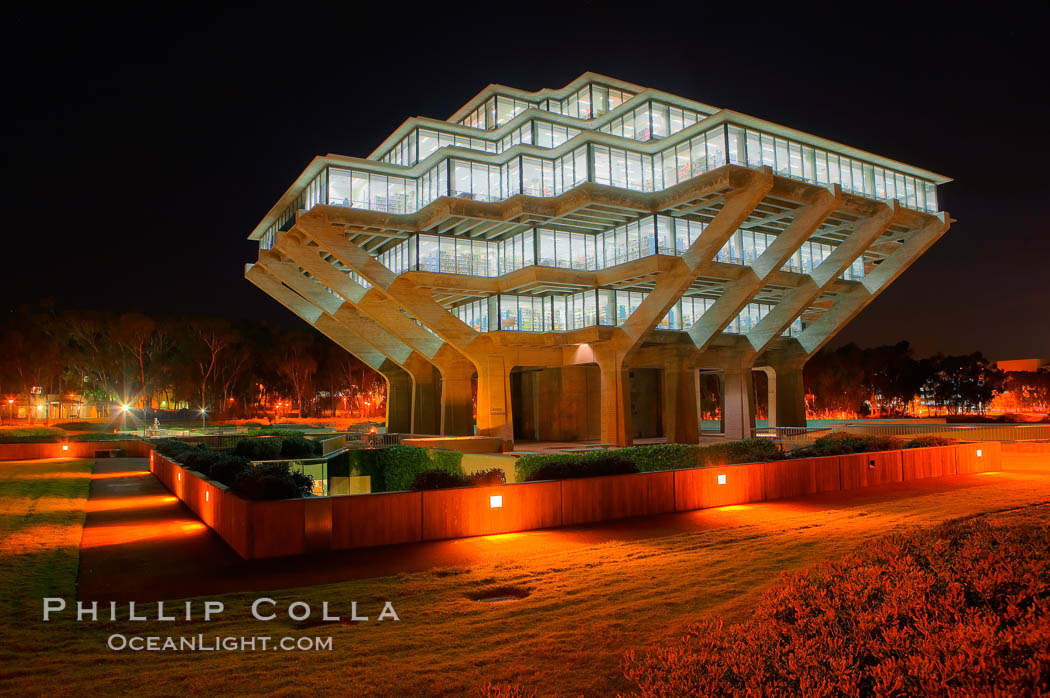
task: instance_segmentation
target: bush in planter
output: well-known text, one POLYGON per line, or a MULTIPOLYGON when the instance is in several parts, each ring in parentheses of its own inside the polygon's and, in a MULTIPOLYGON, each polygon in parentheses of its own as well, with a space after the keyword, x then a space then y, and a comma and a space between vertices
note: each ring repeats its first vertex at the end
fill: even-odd
POLYGON ((274 500, 306 497, 312 489, 313 478, 299 473, 292 473, 286 463, 272 463, 248 468, 235 476, 232 487, 233 491, 244 498, 258 500, 274 500))
POLYGON ((533 470, 526 481, 554 480, 562 479, 594 477, 635 473, 639 472, 637 466, 631 461, 613 454, 600 451, 598 455, 568 456, 561 460, 544 464, 533 470))
POLYGON ((698 445, 669 443, 643 446, 635 446, 609 451, 635 463, 639 471, 648 472, 677 469, 693 468, 699 466, 699 454, 702 449, 698 445))
POLYGON ((958 439, 933 435, 919 436, 907 442, 902 446, 906 449, 935 447, 959 444, 958 439))
POLYGON ((429 469, 416 474, 409 488, 413 491, 433 490, 454 488, 469 487, 471 483, 469 479, 463 475, 450 473, 444 470, 436 469, 429 469))
POLYGON ((309 440, 300 435, 287 437, 281 439, 280 458, 309 458, 321 456, 322 448, 320 442, 309 440))
MULTIPOLYGON (((384 491, 398 491, 410 489, 415 476, 427 470, 437 469, 454 474, 462 474, 461 462, 462 454, 450 451, 435 451, 433 459, 427 449, 420 447, 399 445, 376 450, 376 467, 382 474, 384 491)), ((373 491, 377 491, 373 481, 373 491)))
POLYGON ((225 454, 218 454, 218 458, 214 459, 210 466, 210 470, 208 474, 210 479, 232 487, 239 475, 252 467, 246 459, 235 455, 225 454))
POLYGON ((181 465, 187 469, 196 471, 206 476, 210 476, 212 465, 216 463, 223 454, 217 452, 204 449, 197 449, 193 451, 185 453, 179 461, 181 465))
POLYGON ((878 436, 853 434, 842 432, 834 432, 816 440, 813 445, 793 452, 792 456, 801 457, 839 455, 879 451, 898 450, 902 448, 903 444, 901 440, 892 436, 878 436))
POLYGON ((501 468, 493 468, 472 473, 466 476, 469 482, 473 486, 497 486, 506 484, 506 474, 501 468))
POLYGON ((181 463, 183 459, 187 454, 203 450, 203 448, 180 440, 167 438, 153 440, 151 443, 156 451, 167 458, 181 463))
POLYGON ((283 444, 282 439, 274 437, 266 438, 250 438, 239 441, 234 448, 234 454, 242 457, 250 461, 257 461, 276 460, 280 458, 283 444))

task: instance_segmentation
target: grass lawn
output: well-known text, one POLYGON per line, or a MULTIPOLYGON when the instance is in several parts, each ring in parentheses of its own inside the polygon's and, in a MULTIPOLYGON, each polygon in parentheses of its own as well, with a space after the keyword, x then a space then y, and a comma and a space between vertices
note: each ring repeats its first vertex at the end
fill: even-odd
POLYGON ((760 592, 784 572, 853 550, 859 542, 894 531, 938 523, 948 518, 1011 511, 1026 515, 1050 500, 1050 468, 965 477, 957 487, 926 481, 882 495, 859 493, 695 512, 697 530, 576 547, 568 554, 543 544, 558 532, 545 532, 512 557, 499 554, 499 540, 530 541, 528 533, 493 537, 492 557, 467 569, 444 569, 292 590, 207 597, 225 602, 227 612, 213 622, 39 622, 40 597, 47 593, 71 599, 89 463, 52 461, 39 464, 0 464, 0 491, 5 519, 0 557, 0 587, 6 591, 0 659, 0 693, 116 693, 175 694, 331 692, 392 695, 466 694, 490 681, 523 685, 542 694, 607 695, 633 688, 621 677, 623 651, 677 638, 696 618, 716 614, 730 621, 744 619, 760 592), (104 644, 111 633, 161 635, 333 637, 333 652, 110 652, 104 644), (346 619, 351 599, 373 620, 387 599, 393 602, 402 622, 328 624, 299 629, 282 611, 294 600, 308 601, 317 613, 324 599, 346 619), (529 592, 523 600, 489 603, 469 600, 468 593, 495 587, 511 587, 529 592), (262 595, 278 600, 278 619, 264 624, 249 617, 250 602, 262 595), (67 496, 43 489, 63 484, 67 496))

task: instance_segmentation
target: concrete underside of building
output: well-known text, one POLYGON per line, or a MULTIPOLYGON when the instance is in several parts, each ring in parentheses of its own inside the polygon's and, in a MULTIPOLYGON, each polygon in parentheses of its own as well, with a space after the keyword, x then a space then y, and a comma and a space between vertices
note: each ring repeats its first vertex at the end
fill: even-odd
POLYGON ((595 440, 627 446, 636 438, 663 436, 670 442, 695 443, 700 439, 701 387, 718 396, 724 436, 743 439, 755 433, 754 371, 767 376, 769 424, 773 426, 805 426, 802 369, 806 361, 947 231, 950 220, 945 212, 925 211, 778 174, 768 167, 722 164, 658 191, 633 191, 588 180, 554 196, 513 195, 499 202, 442 195, 414 213, 395 213, 319 203, 294 212, 294 217, 274 232, 244 275, 256 286, 385 377, 388 383, 388 430, 424 434, 497 436, 510 449, 516 439, 551 441, 595 440), (398 274, 377 258, 384 250, 420 234, 468 240, 502 240, 539 228, 598 233, 645 217, 702 223, 702 232, 671 254, 654 253, 601 269, 569 269, 533 264, 491 276, 421 270, 417 258, 398 274), (604 302, 598 292, 637 292, 642 299, 618 322, 558 331, 482 331, 462 319, 464 303, 552 294, 576 294, 592 290, 595 305, 604 302), (719 261, 719 252, 738 231, 763 231, 769 244, 747 264, 719 261), (826 243, 827 254, 808 269, 791 271, 785 266, 804 244, 816 238, 826 243), (704 296, 705 308, 687 328, 663 329, 683 299, 704 296), (764 304, 762 316, 744 330, 726 328, 754 303, 764 304), (843 276, 859 260, 864 268, 861 278, 843 276))

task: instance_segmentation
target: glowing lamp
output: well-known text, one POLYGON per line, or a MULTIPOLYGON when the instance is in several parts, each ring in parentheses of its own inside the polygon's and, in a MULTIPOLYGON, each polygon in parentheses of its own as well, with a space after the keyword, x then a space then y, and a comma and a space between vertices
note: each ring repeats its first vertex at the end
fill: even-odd
POLYGON ((980 458, 981 456, 982 458, 982 449, 977 449, 976 452, 976 457, 980 458))
POLYGON ((68 444, 63 444, 62 446, 62 450, 64 451, 68 451, 68 444))
POLYGON ((181 472, 177 472, 177 478, 180 482, 181 480, 181 472))
POLYGON ((727 478, 726 474, 718 474, 717 479, 717 484, 721 485, 725 485, 727 482, 727 478))
POLYGON ((490 495, 490 508, 501 508, 503 504, 503 500, 502 495, 490 495))
POLYGON ((209 501, 210 501, 210 491, 206 490, 205 495, 206 493, 206 502, 209 501))

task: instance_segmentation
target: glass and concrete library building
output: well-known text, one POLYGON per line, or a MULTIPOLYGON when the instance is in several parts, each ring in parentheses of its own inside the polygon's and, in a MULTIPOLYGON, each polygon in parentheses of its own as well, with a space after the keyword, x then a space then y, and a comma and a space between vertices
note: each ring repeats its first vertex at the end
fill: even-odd
POLYGON ((588 441, 625 445, 645 436, 692 444, 700 439, 701 395, 714 396, 719 434, 742 439, 755 433, 755 371, 764 373, 770 426, 805 426, 802 367, 811 356, 949 229, 950 217, 938 207, 937 188, 947 177, 770 122, 590 72, 562 88, 532 92, 491 84, 446 120, 410 117, 366 158, 330 154, 315 158, 249 235, 259 246, 258 261, 245 267, 248 280, 388 379, 388 430, 419 434, 496 436, 510 449, 515 440, 588 441))

